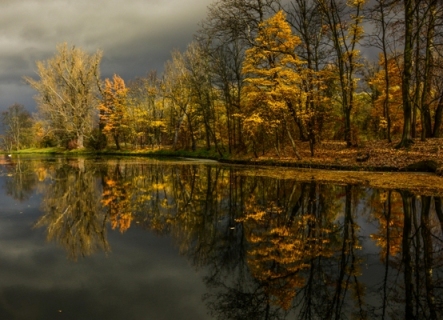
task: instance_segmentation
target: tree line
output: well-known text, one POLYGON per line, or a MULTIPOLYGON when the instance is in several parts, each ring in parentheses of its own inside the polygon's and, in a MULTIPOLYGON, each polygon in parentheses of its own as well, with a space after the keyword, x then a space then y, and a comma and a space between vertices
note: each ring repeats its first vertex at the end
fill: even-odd
POLYGON ((345 141, 349 147, 369 139, 399 140, 397 147, 407 147, 417 138, 425 139, 440 136, 443 107, 443 71, 441 67, 443 5, 435 0, 374 1, 370 3, 363 0, 241 0, 218 0, 208 7, 208 13, 193 41, 184 52, 173 51, 160 76, 155 70, 144 77, 125 82, 119 75, 104 80, 100 78, 101 51, 90 54, 77 47, 61 43, 52 59, 37 62, 37 78, 24 78, 37 92, 38 114, 32 117, 21 105, 13 105, 1 115, 4 127, 3 148, 18 149, 31 146, 62 146, 70 148, 150 148, 155 147, 194 150, 204 147, 221 155, 241 152, 256 155, 270 151, 280 155, 289 150, 299 159, 298 141, 308 141, 312 156, 317 142, 332 139, 345 141))

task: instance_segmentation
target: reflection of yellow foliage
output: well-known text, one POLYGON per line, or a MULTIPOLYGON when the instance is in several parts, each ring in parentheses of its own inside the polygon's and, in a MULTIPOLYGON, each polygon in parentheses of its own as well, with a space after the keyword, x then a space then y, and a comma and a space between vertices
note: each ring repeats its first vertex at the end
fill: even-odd
MULTIPOLYGON (((61 169, 54 171, 49 171, 54 177, 56 183, 44 184, 44 198, 42 202, 42 209, 44 213, 38 220, 34 227, 45 227, 47 234, 47 239, 58 243, 67 250, 70 257, 75 260, 79 257, 90 255, 98 250, 108 251, 109 247, 106 236, 106 228, 103 222, 105 219, 99 205, 95 178, 92 171, 81 171, 69 166, 66 166, 61 169)), ((41 175, 45 170, 39 169, 41 175)))
POLYGON ((130 226, 133 219, 133 216, 130 211, 129 213, 118 213, 112 216, 111 217, 111 223, 112 229, 116 229, 118 228, 122 233, 126 231, 130 226))
POLYGON ((379 224, 379 228, 378 232, 370 236, 373 241, 382 249, 380 252, 381 259, 384 260, 389 246, 389 255, 392 256, 398 255, 401 251, 403 227, 403 221, 404 223, 402 206, 403 206, 401 197, 398 193, 384 192, 379 192, 372 201, 372 206, 374 209, 373 215, 379 224), (387 215, 390 210, 390 216, 387 215))
POLYGON ((289 309, 292 300, 296 294, 297 288, 301 288, 305 281, 301 271, 309 268, 311 259, 321 256, 329 257, 333 255, 330 249, 330 241, 327 237, 331 232, 326 228, 321 226, 314 215, 306 213, 288 221, 284 210, 270 202, 266 208, 257 207, 254 197, 250 197, 250 202, 245 207, 246 215, 237 222, 243 222, 249 246, 247 260, 252 276, 265 284, 266 290, 271 297, 271 301, 285 309, 289 309))
MULTIPOLYGON (((129 193, 131 188, 128 188, 128 184, 119 179, 105 178, 105 184, 103 189, 102 198, 101 202, 103 206, 108 208, 112 229, 119 229, 122 233, 126 231, 130 226, 133 218, 132 210, 129 193)), ((116 174, 117 178, 119 175, 119 171, 117 166, 116 174)))
POLYGON ((39 181, 44 181, 46 179, 47 175, 48 174, 46 169, 44 168, 38 168, 36 171, 37 176, 39 181))
POLYGON ((158 190, 163 189, 165 188, 165 184, 159 183, 156 183, 152 184, 152 189, 160 189, 158 190))

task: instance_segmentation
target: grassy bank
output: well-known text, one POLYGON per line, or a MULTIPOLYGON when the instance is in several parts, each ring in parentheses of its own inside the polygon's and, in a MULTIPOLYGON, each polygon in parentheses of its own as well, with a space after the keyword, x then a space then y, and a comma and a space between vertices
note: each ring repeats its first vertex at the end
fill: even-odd
POLYGON ((14 151, 0 151, 0 154, 23 155, 30 155, 34 154, 47 155, 110 155, 133 156, 144 156, 167 157, 176 157, 199 158, 217 160, 220 158, 219 154, 213 150, 200 149, 195 151, 180 150, 160 149, 123 149, 119 150, 115 149, 106 149, 98 151, 97 150, 82 148, 84 149, 77 149, 69 150, 57 147, 53 147, 49 148, 31 148, 14 151))
POLYGON ((308 144, 303 142, 298 143, 298 152, 302 157, 301 161, 296 159, 293 148, 282 150, 274 150, 252 154, 245 151, 235 154, 221 156, 214 150, 209 150, 202 148, 195 151, 183 150, 172 150, 168 148, 150 149, 127 149, 117 150, 111 148, 99 151, 84 149, 67 150, 62 148, 34 148, 11 152, 11 154, 96 155, 138 156, 157 157, 180 157, 218 160, 222 162, 246 165, 259 165, 317 169, 357 171, 404 172, 433 172, 439 174, 443 174, 443 138, 429 139, 425 141, 416 140, 414 144, 408 149, 395 149, 396 142, 379 141, 367 142, 357 147, 347 148, 344 142, 336 141, 324 141, 316 145, 315 155, 311 156, 308 144))

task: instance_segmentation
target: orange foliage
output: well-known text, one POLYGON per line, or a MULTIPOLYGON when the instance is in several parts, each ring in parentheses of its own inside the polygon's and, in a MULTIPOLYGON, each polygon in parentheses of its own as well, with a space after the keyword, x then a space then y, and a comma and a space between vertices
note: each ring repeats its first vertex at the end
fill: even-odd
POLYGON ((105 184, 103 189, 102 200, 102 205, 108 208, 108 212, 110 217, 112 229, 119 229, 122 233, 126 231, 130 226, 133 219, 132 209, 129 195, 127 193, 128 186, 120 181, 111 179, 109 178, 105 178, 105 184))
POLYGON ((100 116, 100 121, 103 126, 103 133, 112 135, 115 140, 118 148, 118 137, 128 126, 128 113, 126 100, 128 91, 122 78, 114 74, 112 81, 108 79, 105 80, 105 86, 103 92, 103 98, 102 102, 99 106, 100 116))

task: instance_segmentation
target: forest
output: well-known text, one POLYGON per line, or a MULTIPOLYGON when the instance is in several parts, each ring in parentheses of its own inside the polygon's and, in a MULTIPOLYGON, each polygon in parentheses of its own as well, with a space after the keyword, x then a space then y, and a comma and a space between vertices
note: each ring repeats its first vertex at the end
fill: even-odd
MULTIPOLYGON (((20 104, 11 105, 2 115, 3 134, 0 142, 4 150, 15 151, 30 148, 62 147, 67 149, 116 150, 135 150, 158 149, 198 151, 207 150, 220 158, 234 156, 254 158, 268 156, 298 160, 324 152, 324 146, 339 145, 343 158, 346 150, 369 146, 385 145, 394 150, 407 150, 428 140, 432 146, 425 151, 438 159, 440 151, 443 107, 443 87, 442 40, 443 4, 435 0, 374 1, 356 0, 217 0, 207 9, 207 16, 199 25, 199 30, 184 52, 173 51, 161 74, 154 70, 143 77, 125 81, 118 74, 103 80, 99 74, 103 52, 87 53, 82 48, 66 43, 59 44, 53 57, 36 63, 36 76, 23 78, 36 92, 37 113, 33 116, 20 104)), ((362 162, 370 155, 353 153, 362 162)))

